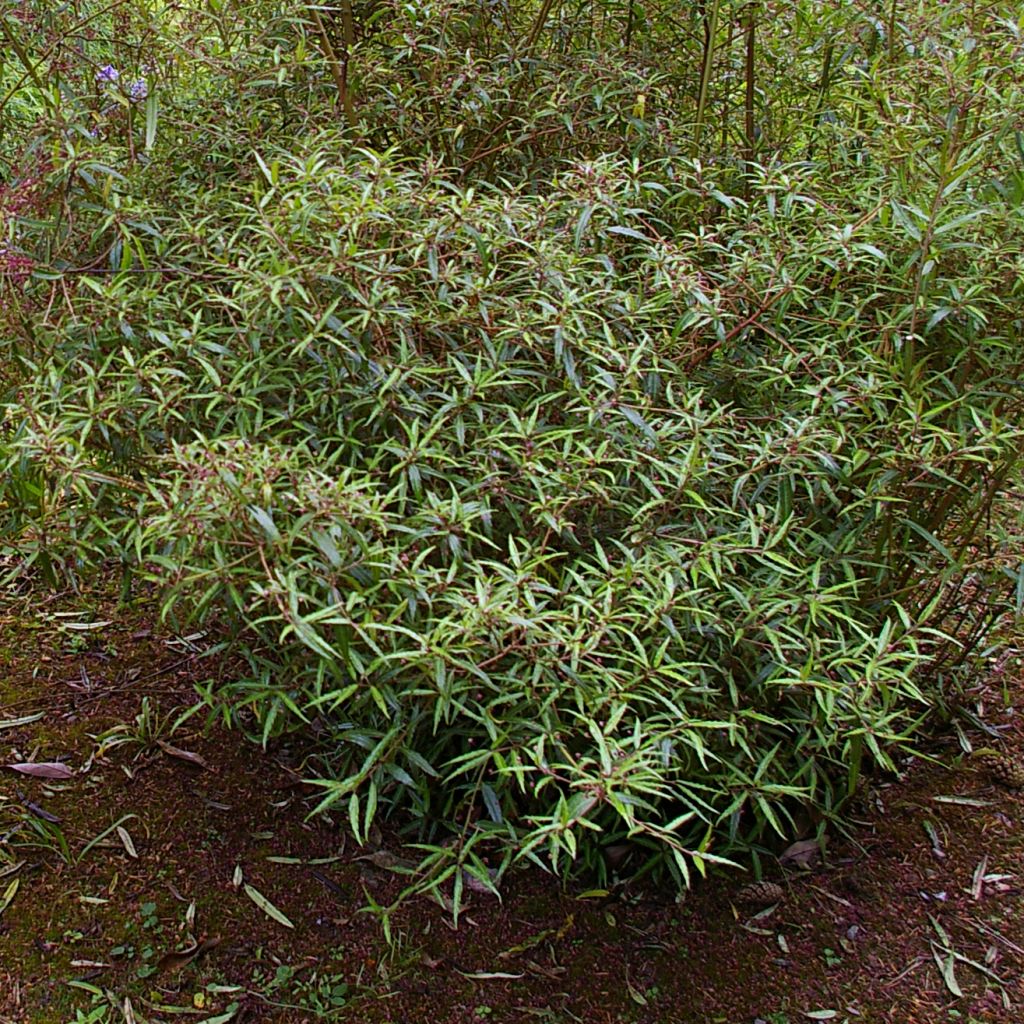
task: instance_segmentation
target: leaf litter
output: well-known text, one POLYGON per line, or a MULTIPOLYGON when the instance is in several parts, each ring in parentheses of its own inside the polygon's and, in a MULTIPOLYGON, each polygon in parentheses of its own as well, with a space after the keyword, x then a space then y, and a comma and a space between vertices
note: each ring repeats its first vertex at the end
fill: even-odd
POLYGON ((64 780, 71 779, 75 773, 69 766, 60 762, 23 762, 7 764, 5 767, 14 771, 33 777, 51 780, 64 780))

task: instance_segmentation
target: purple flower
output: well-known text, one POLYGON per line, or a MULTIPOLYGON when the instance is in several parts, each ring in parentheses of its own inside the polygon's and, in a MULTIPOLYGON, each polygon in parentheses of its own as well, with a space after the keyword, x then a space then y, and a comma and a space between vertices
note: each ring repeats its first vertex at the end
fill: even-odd
POLYGON ((148 85, 144 77, 139 80, 132 82, 129 88, 129 97, 132 102, 139 102, 145 99, 148 95, 148 85))
POLYGON ((96 74, 96 81, 100 83, 113 83, 117 82, 120 76, 118 70, 109 64, 102 67, 96 74))

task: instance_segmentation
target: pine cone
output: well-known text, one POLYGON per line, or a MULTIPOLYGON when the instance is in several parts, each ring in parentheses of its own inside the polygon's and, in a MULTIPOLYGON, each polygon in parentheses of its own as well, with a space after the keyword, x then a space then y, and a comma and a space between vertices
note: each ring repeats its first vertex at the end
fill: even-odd
POLYGON ((991 780, 1009 788, 1024 788, 1024 764, 1019 759, 1007 754, 997 754, 985 757, 983 763, 986 772, 991 780))
POLYGON ((739 903, 752 906, 767 906, 774 903, 782 902, 785 898, 785 890, 777 883, 766 881, 762 881, 749 884, 740 889, 736 898, 739 903))

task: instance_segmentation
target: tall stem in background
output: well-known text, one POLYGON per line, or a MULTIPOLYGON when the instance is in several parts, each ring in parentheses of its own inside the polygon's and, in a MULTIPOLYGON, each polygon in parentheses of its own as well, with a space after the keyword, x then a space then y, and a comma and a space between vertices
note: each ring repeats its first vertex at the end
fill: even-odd
POLYGON ((746 35, 745 70, 744 130, 745 134, 744 161, 744 197, 750 199, 750 176, 753 168, 755 149, 755 113, 756 83, 755 72, 756 22, 757 4, 755 0, 747 6, 745 31, 746 35))
MULTIPOLYGON (((724 154, 729 149, 729 133, 730 107, 732 98, 731 93, 731 79, 722 90, 721 119, 721 150, 724 154)), ((736 21, 730 17, 728 21, 728 30, 725 42, 725 50, 727 62, 731 64, 736 21)))
POLYGON ((523 56, 527 58, 532 57, 533 50, 547 22, 554 4, 554 0, 542 0, 542 2, 525 43, 523 56))
POLYGON ((825 49, 820 80, 807 156, 808 163, 813 160, 818 131, 822 122, 822 117, 831 81, 831 72, 835 46, 835 40, 830 38, 825 49))
POLYGON ((699 158, 701 139, 703 131, 709 85, 713 63, 716 37, 720 10, 720 0, 714 0, 706 24, 706 34, 697 110, 694 129, 693 154, 695 158, 699 158))
POLYGON ((316 24, 323 54, 329 65, 338 93, 338 102, 344 111, 347 123, 351 127, 355 121, 355 109, 348 85, 348 64, 351 50, 355 42, 354 22, 350 0, 341 0, 342 40, 343 49, 339 59, 319 11, 315 8, 309 8, 316 24))

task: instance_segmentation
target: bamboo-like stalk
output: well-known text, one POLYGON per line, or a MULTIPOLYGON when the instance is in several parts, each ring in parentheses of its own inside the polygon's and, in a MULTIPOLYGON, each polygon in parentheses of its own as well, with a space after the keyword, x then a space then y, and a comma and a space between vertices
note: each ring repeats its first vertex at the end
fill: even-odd
POLYGON ((528 58, 532 56, 533 50, 539 37, 545 26, 555 2, 555 0, 543 0, 529 32, 524 49, 524 56, 528 58))
POLYGON ((694 158, 699 158, 701 139, 703 131, 709 85, 715 50, 715 40, 720 12, 721 0, 713 0, 710 14, 706 22, 705 44, 698 99, 698 104, 694 128, 693 153, 694 158))
POLYGON ((744 157, 744 197, 750 199, 750 177, 753 168, 755 149, 756 52, 756 26, 757 0, 751 0, 747 7, 745 31, 746 35, 745 66, 744 129, 745 134, 744 157))
MULTIPOLYGON (((729 147, 729 132, 731 93, 731 81, 722 89, 721 122, 721 137, 720 146, 723 153, 727 152, 729 147)), ((727 56, 727 61, 731 61, 736 25, 735 20, 730 18, 728 22, 728 31, 725 43, 725 52, 727 56)))
POLYGON ((329 65, 337 90, 339 104, 344 111, 347 124, 351 127, 355 122, 356 117, 354 104, 348 85, 348 64, 350 53, 355 41, 354 23, 350 0, 341 0, 343 52, 339 59, 319 11, 311 6, 310 11, 316 24, 323 54, 329 65))
POLYGON ((817 138, 817 133, 820 126, 825 104, 831 83, 832 62, 834 57, 835 41, 831 37, 825 49, 817 99, 812 123, 811 136, 808 146, 807 158, 808 162, 813 160, 817 138))
POLYGON ((347 119, 350 126, 355 120, 355 109, 354 102, 348 82, 348 68, 351 52, 355 45, 355 32, 353 12, 350 0, 340 0, 344 49, 342 56, 342 75, 345 85, 343 100, 347 119))
POLYGON ((26 51, 17 38, 11 31, 6 21, 0 18, 0 28, 9 45, 24 68, 26 74, 41 93, 44 100, 48 102, 50 98, 45 85, 38 73, 37 65, 33 64, 26 51))

